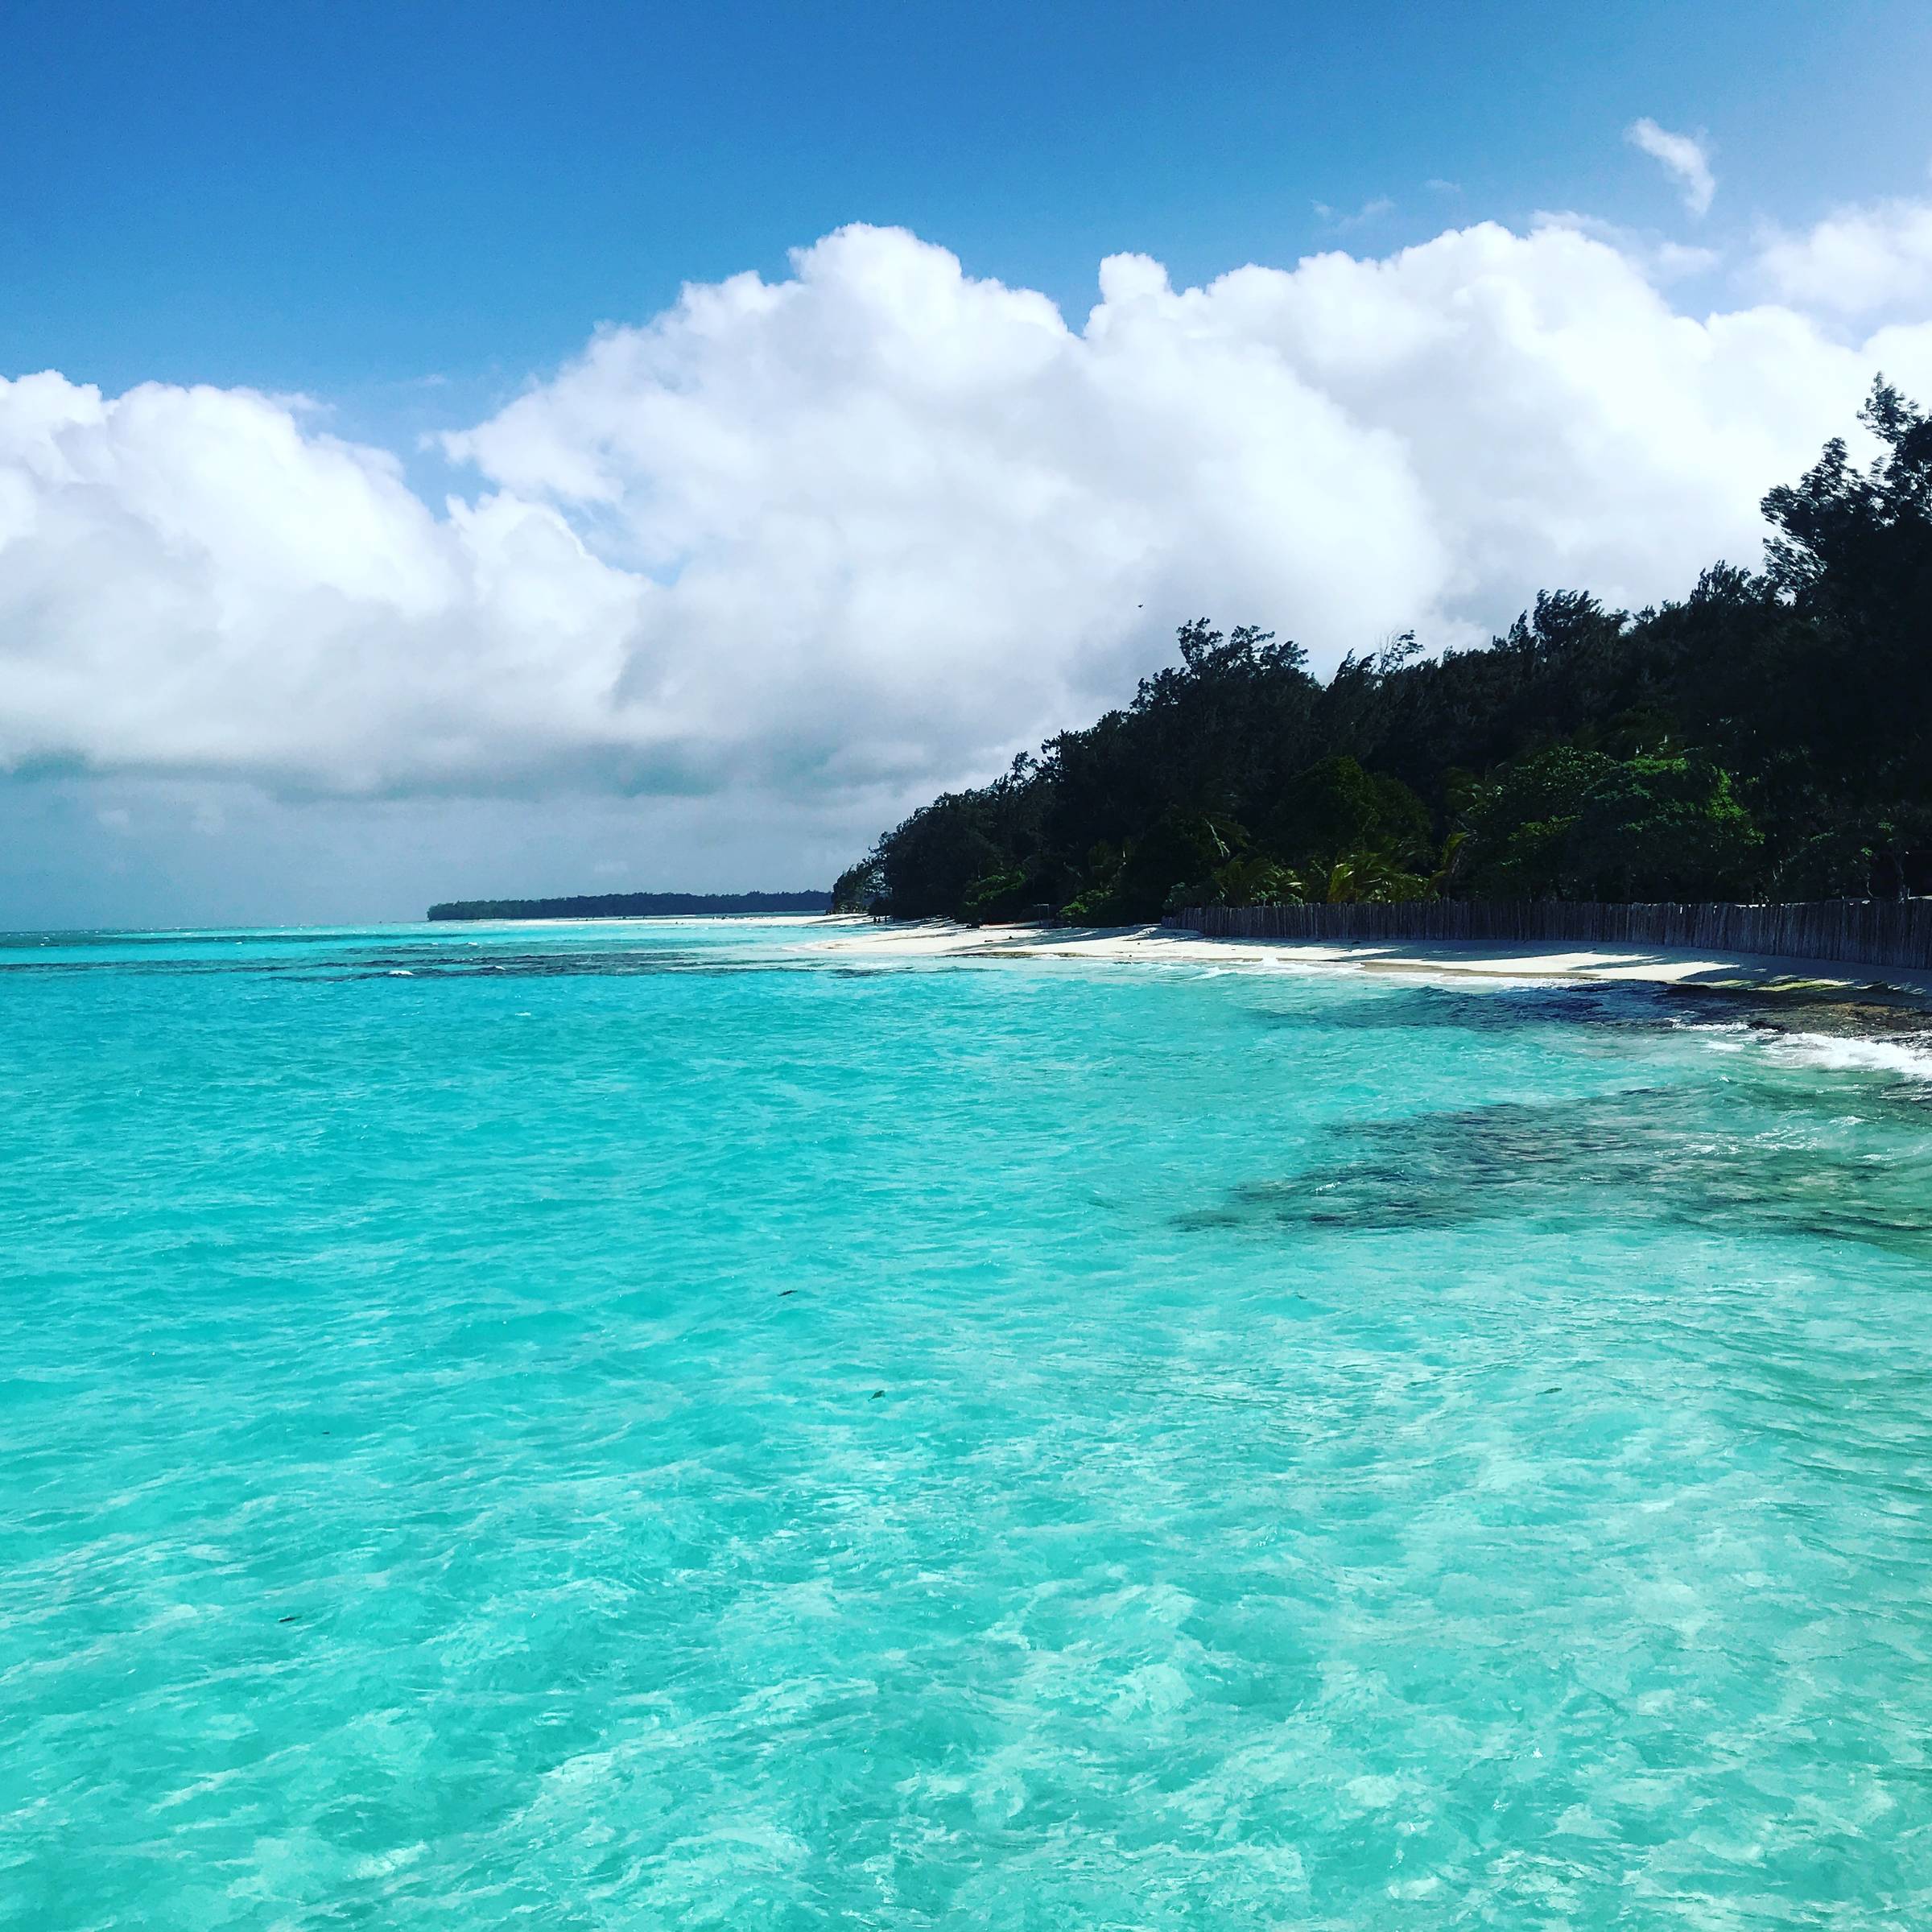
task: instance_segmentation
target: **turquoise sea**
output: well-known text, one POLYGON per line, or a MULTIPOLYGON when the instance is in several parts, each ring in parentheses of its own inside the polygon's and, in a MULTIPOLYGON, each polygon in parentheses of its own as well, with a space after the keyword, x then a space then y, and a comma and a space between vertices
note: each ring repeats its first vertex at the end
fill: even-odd
POLYGON ((10 1928, 1922 1928, 1932 1923, 1932 1067, 1901 1051, 1775 1038, 1641 991, 1437 985, 1383 976, 1018 960, 872 963, 814 950, 821 927, 697 922, 16 938, 0 942, 0 1923, 10 1928))

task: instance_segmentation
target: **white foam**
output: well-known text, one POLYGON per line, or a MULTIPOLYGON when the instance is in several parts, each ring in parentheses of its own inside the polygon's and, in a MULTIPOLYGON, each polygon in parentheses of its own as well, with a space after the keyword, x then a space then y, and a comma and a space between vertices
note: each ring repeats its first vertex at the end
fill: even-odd
POLYGON ((1678 1020, 1674 1023, 1684 1030, 1698 1034, 1711 1051, 1732 1055, 1760 1050, 1777 1061, 1835 1071, 1873 1072, 1932 1083, 1932 1046, 1807 1032, 1774 1032, 1740 1022, 1715 1022, 1678 1020))
POLYGON ((1878 1071, 1916 1080, 1932 1082, 1932 1049, 1895 1042, 1859 1039, 1811 1034, 1792 1034, 1778 1037, 1770 1043, 1776 1055, 1836 1071, 1878 1071))

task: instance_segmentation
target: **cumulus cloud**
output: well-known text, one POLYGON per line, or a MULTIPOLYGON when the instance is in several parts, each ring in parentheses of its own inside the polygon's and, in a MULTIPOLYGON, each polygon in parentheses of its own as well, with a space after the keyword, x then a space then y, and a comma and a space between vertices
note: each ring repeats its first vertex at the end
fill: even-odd
POLYGON ((1700 138, 1667 130, 1650 118, 1642 118, 1630 126, 1625 131, 1626 140, 1658 162, 1676 179, 1684 205, 1691 216, 1702 218, 1710 208, 1715 191, 1715 180, 1711 167, 1707 147, 1700 138))
POLYGON ((1783 300, 1847 317, 1865 317, 1884 312, 1922 313, 1932 308, 1932 203, 1896 200, 1841 209, 1802 234, 1775 233, 1766 241, 1759 254, 1759 266, 1768 285, 1783 300))
POLYGON ((1662 284, 1710 272, 1719 266, 1723 258, 1718 250, 1677 242, 1575 211, 1538 211, 1531 225, 1537 229, 1552 227, 1574 231, 1604 242, 1653 282, 1662 284))
POLYGON ((1525 235, 1478 225, 1379 260, 1336 251, 1181 290, 1143 256, 1103 263, 1099 304, 1076 325, 1040 294, 967 275, 952 255, 902 231, 852 227, 798 253, 790 277, 696 286, 650 322, 600 332, 572 362, 487 421, 447 437, 447 452, 476 479, 469 494, 432 507, 411 490, 391 456, 332 437, 313 413, 250 393, 147 386, 111 399, 50 373, 0 385, 0 764, 16 770, 213 775, 299 795, 729 793, 737 812, 890 809, 936 784, 985 774, 1044 730, 1087 718, 1164 658, 1174 622, 1201 612, 1277 625, 1325 663, 1412 625, 1431 644, 1476 642, 1544 585, 1583 585, 1628 604, 1682 592, 1712 557, 1757 555, 1758 497, 1845 426, 1880 353, 1901 380, 1932 366, 1932 328, 1901 326, 1855 347, 1780 303, 1696 319, 1676 313, 1630 251, 1558 220, 1525 235))
POLYGON ((49 373, 0 385, 0 759, 8 767, 68 761, 102 770, 237 772, 350 794, 398 786, 469 787, 486 771, 514 774, 587 757, 634 758, 639 738, 616 724, 609 702, 649 586, 595 558, 555 510, 493 492, 434 513, 406 487, 393 457, 316 432, 304 408, 247 392, 143 386, 114 401, 49 373))

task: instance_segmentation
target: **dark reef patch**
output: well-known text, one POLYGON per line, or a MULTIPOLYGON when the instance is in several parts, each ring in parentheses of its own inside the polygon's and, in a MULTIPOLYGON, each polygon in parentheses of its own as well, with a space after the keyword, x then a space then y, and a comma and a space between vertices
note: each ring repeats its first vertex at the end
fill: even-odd
POLYGON ((1923 1096, 1876 1088, 1860 1100, 1897 1132, 1848 1136, 1823 1113, 1813 1096, 1767 1086, 1752 1093, 1749 1125, 1728 1129, 1712 1122, 1707 1088, 1666 1084, 1540 1105, 1509 1103, 1340 1125, 1326 1130, 1334 1154, 1296 1174, 1242 1183, 1216 1204, 1181 1218, 1187 1228, 1261 1228, 1392 1232, 1511 1220, 1546 1226, 1600 1222, 1607 1209, 1624 1218, 1751 1232, 1793 1232, 1924 1253, 1932 1259, 1932 1143, 1915 1121, 1923 1096))
POLYGON ((1511 1034, 1536 1025, 1627 1028, 1655 1026, 1664 1022, 1657 988, 1501 987, 1468 991, 1434 985, 1418 985, 1365 998, 1327 1005, 1311 1013, 1282 1007, 1256 1010, 1253 1020, 1263 1030, 1278 1031, 1315 1026, 1326 1031, 1374 1033, 1450 1030, 1488 1034, 1511 1034))

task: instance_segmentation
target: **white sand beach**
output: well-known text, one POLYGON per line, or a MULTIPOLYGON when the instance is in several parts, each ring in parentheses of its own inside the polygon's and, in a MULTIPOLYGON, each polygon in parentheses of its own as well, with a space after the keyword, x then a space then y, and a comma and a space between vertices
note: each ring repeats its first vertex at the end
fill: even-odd
POLYGON ((1484 980, 1626 983, 1800 1000, 1806 1003, 1892 1006, 1909 1012, 1932 1007, 1932 974, 1836 962, 1646 948, 1533 950, 1426 942, 1388 942, 1350 944, 1215 938, 1157 925, 1110 928, 1059 928, 1040 925, 968 927, 940 920, 882 925, 857 917, 834 916, 824 922, 834 931, 815 947, 876 959, 954 956, 1053 957, 1131 963, 1336 969, 1484 980))

